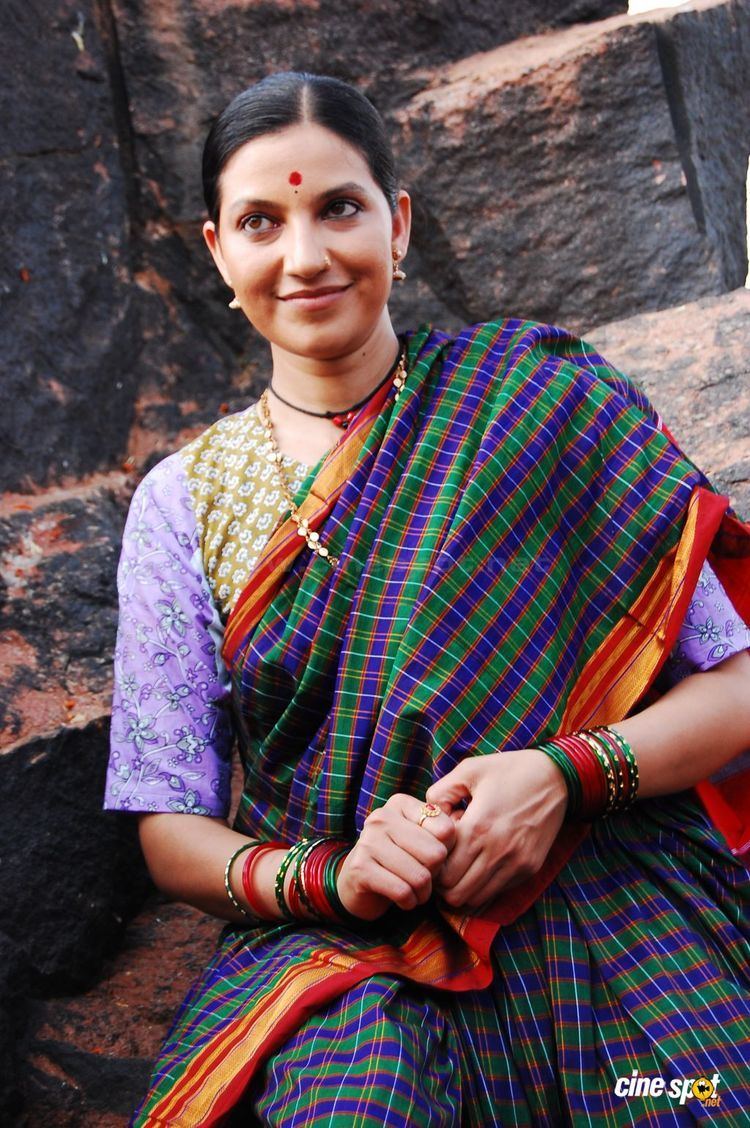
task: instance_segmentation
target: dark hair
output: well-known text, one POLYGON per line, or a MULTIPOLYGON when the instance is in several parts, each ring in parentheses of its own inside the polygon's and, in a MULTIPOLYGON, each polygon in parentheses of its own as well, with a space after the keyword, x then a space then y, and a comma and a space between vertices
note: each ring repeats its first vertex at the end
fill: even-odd
POLYGON ((237 95, 224 109, 214 123, 204 145, 202 164, 204 198, 209 216, 218 224, 220 205, 219 177, 230 157, 245 143, 260 136, 280 131, 288 126, 309 121, 326 127, 358 150, 366 160, 373 177, 383 192, 393 212, 396 207, 398 187, 393 156, 383 120, 371 102, 359 90, 336 78, 302 72, 281 72, 266 77, 237 95))

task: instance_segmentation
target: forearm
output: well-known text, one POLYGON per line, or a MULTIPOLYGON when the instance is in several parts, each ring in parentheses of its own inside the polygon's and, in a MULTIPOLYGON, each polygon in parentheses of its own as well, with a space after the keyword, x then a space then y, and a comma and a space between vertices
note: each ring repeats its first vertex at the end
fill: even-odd
POLYGON ((671 688, 661 699, 641 712, 611 726, 627 740, 636 755, 640 778, 639 796, 645 798, 680 791, 709 776, 734 757, 750 747, 750 652, 741 652, 710 670, 692 675, 671 688))
MULTIPOLYGON (((157 887, 174 900, 184 901, 224 920, 247 924, 249 920, 234 908, 228 898, 224 883, 225 868, 231 855, 250 839, 228 827, 223 820, 196 815, 156 813, 142 816, 139 822, 140 840, 149 871, 157 887)), ((264 913, 268 918, 283 919, 275 896, 275 880, 279 865, 287 851, 281 849, 263 854, 253 869, 253 886, 264 913)), ((231 887, 235 897, 245 909, 250 909, 242 888, 241 873, 246 854, 237 859, 230 872, 231 887)), ((291 869, 287 872, 285 887, 287 891, 292 878, 291 869)))

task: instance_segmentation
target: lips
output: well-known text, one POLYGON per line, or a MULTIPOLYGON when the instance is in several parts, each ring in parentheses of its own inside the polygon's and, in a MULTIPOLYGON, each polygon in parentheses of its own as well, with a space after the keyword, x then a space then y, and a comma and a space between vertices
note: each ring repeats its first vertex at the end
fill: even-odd
POLYGON ((280 300, 287 301, 312 301, 338 295, 344 292, 348 289, 350 284, 345 285, 322 287, 317 289, 303 290, 296 291, 289 294, 280 295, 280 300))

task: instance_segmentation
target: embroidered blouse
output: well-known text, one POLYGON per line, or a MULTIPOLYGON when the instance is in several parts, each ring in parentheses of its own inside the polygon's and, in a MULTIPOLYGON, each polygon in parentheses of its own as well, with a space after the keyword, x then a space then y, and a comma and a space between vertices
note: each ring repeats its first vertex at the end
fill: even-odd
MULTIPOLYGON (((255 404, 216 423, 185 448, 162 461, 140 482, 132 501, 126 525, 118 573, 120 616, 115 655, 111 740, 104 808, 137 813, 172 812, 226 817, 229 810, 233 728, 228 675, 220 654, 224 625, 272 531, 287 512, 255 404), (204 556, 199 546, 204 537, 210 551, 204 556)), ((750 647, 750 628, 740 619, 711 566, 705 562, 663 677, 672 684, 750 647)), ((293 492, 299 489, 311 468, 285 455, 281 465, 293 492)))

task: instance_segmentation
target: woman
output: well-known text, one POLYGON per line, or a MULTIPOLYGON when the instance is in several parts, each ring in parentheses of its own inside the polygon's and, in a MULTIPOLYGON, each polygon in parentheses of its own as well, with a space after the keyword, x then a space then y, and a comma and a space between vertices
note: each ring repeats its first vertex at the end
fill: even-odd
POLYGON ((365 97, 334 78, 282 73, 240 94, 215 122, 204 149, 205 241, 237 307, 270 343, 269 384, 257 404, 218 423, 147 476, 134 496, 124 542, 108 807, 137 811, 147 865, 160 888, 229 921, 211 965, 190 992, 172 1026, 135 1124, 336 1124, 432 1124, 691 1123, 702 1116, 750 1110, 743 1045, 750 1017, 744 815, 750 733, 749 531, 676 446, 641 393, 588 347, 560 329, 507 319, 471 327, 453 338, 425 327, 398 338, 386 306, 408 246, 411 201, 397 185, 382 122, 365 97), (234 827, 228 827, 230 745, 238 737, 245 783, 234 827))

